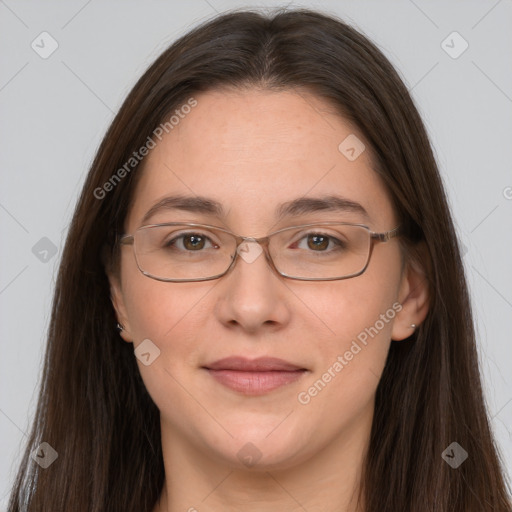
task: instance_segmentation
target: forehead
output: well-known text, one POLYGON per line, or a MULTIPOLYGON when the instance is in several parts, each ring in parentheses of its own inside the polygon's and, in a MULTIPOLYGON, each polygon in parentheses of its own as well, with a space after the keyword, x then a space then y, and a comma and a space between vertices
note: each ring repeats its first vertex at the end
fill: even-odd
MULTIPOLYGON (((145 158, 142 173, 134 195, 134 200, 127 224, 129 230, 137 228, 145 214, 154 204, 171 195, 208 197, 223 205, 226 223, 233 229, 243 229, 264 234, 273 223, 279 205, 301 197, 314 197, 336 194, 363 205, 375 223, 374 228, 387 228, 394 218, 390 199, 378 175, 371 168, 370 149, 357 129, 337 114, 329 103, 307 92, 258 90, 249 89, 244 91, 222 90, 206 92, 193 96, 197 103, 192 109, 184 109, 160 140, 154 138, 156 145, 145 158)), ((161 221, 170 221, 169 215, 161 221)), ((189 216, 192 221, 198 218, 189 216)))

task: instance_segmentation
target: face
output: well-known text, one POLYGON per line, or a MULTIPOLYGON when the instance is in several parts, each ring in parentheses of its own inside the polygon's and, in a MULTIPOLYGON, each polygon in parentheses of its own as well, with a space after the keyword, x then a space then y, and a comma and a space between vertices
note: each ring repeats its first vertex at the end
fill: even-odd
MULTIPOLYGON (((359 427, 372 421, 374 396, 392 338, 400 340, 412 334, 409 325, 419 320, 411 271, 407 270, 397 239, 375 244, 366 272, 346 280, 308 282, 283 278, 273 271, 263 255, 250 262, 240 257, 229 273, 217 280, 181 283, 162 282, 144 276, 137 267, 132 246, 121 246, 120 278, 111 277, 113 299, 124 339, 136 348, 146 339, 161 352, 149 366, 136 359, 147 390, 160 410, 163 435, 202 456, 239 467, 249 455, 259 466, 283 468, 302 462, 328 446, 353 438, 359 427), (234 356, 250 359, 269 357, 280 359, 300 369, 291 377, 284 372, 274 372, 271 383, 284 383, 272 389, 256 389, 254 382, 266 378, 263 374, 241 377, 241 372, 222 373, 207 370, 213 362, 234 356), (236 386, 253 378, 245 392, 236 386)), ((145 224, 173 222, 195 222, 223 227, 243 236, 262 237, 281 228, 315 222, 332 221, 365 224, 375 232, 385 232, 398 226, 391 200, 377 174, 372 170, 368 146, 354 161, 338 148, 348 136, 364 137, 317 97, 305 93, 246 90, 237 92, 215 91, 195 96, 198 104, 150 151, 124 228, 128 234, 145 224), (335 194, 363 208, 332 208, 294 213, 278 219, 275 209, 300 198, 324 198, 335 194), (178 208, 161 208, 143 223, 144 215, 162 199, 175 195, 207 198, 222 205, 222 214, 178 208)))

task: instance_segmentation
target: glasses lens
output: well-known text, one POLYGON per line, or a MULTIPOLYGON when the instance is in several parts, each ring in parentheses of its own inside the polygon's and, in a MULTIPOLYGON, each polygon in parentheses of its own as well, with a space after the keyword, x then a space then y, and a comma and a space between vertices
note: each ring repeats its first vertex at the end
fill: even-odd
POLYGON ((347 277, 359 274, 364 270, 367 264, 370 252, 371 238, 369 230, 361 226, 339 224, 337 225, 321 225, 297 227, 284 230, 273 235, 270 244, 270 252, 276 268, 282 273, 290 277, 315 279, 329 279, 347 277))
POLYGON ((236 244, 234 237, 222 231, 201 226, 173 225, 146 226, 135 232, 135 256, 140 270, 147 275, 158 279, 181 280, 210 278, 226 271, 232 260, 236 244))

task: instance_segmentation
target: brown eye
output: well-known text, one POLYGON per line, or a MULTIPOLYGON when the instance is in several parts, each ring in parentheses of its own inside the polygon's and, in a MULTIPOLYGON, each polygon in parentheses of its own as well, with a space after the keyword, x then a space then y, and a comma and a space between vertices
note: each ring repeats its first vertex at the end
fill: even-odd
POLYGON ((310 249, 317 250, 325 250, 329 245, 329 237, 322 235, 308 235, 307 242, 307 244, 310 249))
POLYGON ((189 235, 183 235, 183 245, 186 249, 191 250, 203 249, 205 244, 205 238, 199 235, 195 234, 189 235))

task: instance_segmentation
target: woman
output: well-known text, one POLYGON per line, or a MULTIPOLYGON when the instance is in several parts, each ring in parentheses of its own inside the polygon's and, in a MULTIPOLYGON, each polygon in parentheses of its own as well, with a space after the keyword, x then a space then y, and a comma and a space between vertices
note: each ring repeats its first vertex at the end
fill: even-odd
POLYGON ((471 313, 460 253, 439 174, 422 122, 406 88, 389 62, 371 42, 341 20, 299 9, 267 17, 254 12, 226 13, 188 33, 162 54, 132 89, 104 139, 83 188, 65 247, 56 288, 42 386, 30 440, 8 510, 139 511, 299 510, 318 511, 508 511, 511 507, 482 396, 471 313))

